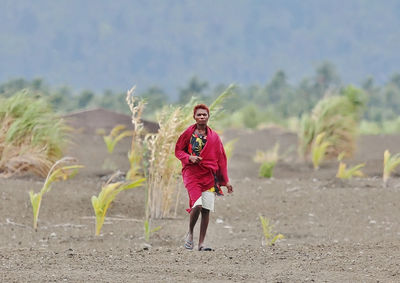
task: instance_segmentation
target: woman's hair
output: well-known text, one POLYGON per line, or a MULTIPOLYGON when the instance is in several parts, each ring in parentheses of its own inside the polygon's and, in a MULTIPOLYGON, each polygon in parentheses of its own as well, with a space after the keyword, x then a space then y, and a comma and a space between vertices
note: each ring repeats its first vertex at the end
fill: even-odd
POLYGON ((197 110, 199 109, 203 109, 207 111, 207 112, 209 116, 209 108, 204 104, 199 104, 195 106, 193 110, 193 116, 195 116, 197 110))

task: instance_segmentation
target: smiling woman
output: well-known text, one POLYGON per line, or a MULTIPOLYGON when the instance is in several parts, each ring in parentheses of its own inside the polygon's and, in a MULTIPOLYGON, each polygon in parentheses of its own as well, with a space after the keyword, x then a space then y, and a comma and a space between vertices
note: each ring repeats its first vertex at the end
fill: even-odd
POLYGON ((209 110, 207 106, 203 104, 199 104, 194 107, 193 114, 196 123, 188 128, 182 134, 177 141, 175 149, 175 154, 182 164, 182 173, 184 184, 188 192, 189 198, 189 207, 187 210, 190 214, 189 229, 185 241, 184 248, 192 250, 194 246, 193 239, 193 231, 200 214, 202 215, 198 247, 199 251, 208 251, 213 249, 204 247, 204 241, 208 227, 209 217, 209 212, 214 210, 214 204, 215 194, 219 195, 223 194, 220 186, 227 186, 228 193, 232 193, 233 189, 229 181, 227 170, 227 161, 224 149, 221 141, 217 133, 207 126, 209 115, 209 110))

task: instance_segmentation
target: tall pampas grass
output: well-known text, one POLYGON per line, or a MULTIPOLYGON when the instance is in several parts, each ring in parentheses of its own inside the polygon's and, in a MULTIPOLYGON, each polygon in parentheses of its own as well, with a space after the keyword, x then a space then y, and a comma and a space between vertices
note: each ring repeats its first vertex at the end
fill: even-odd
POLYGON ((132 136, 131 148, 128 154, 128 158, 130 163, 130 168, 125 177, 129 180, 133 180, 144 175, 143 168, 143 159, 145 152, 143 145, 144 139, 144 128, 143 123, 141 119, 145 104, 144 100, 138 100, 134 95, 135 90, 137 86, 133 86, 130 90, 127 91, 126 101, 131 111, 131 119, 134 129, 132 136))
POLYGON ((149 136, 147 140, 148 147, 150 154, 148 174, 148 204, 149 214, 151 218, 162 218, 170 216, 173 199, 176 189, 176 184, 178 180, 178 174, 180 165, 178 160, 174 156, 175 143, 179 135, 183 130, 185 124, 185 120, 182 116, 185 111, 182 108, 178 107, 171 111, 167 109, 162 110, 158 115, 159 130, 157 134, 149 136))
POLYGON ((45 177, 54 163, 61 158, 63 150, 67 142, 67 133, 69 129, 61 118, 54 113, 48 103, 43 99, 34 97, 27 91, 22 91, 9 98, 0 100, 0 172, 3 177, 7 177, 26 172, 31 172, 40 176, 45 177))

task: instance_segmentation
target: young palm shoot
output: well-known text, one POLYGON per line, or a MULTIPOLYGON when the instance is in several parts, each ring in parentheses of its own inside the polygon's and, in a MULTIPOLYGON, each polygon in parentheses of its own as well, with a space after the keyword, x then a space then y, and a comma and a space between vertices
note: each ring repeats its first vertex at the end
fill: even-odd
POLYGON ((346 170, 347 166, 342 160, 345 154, 345 152, 342 152, 338 157, 339 164, 338 171, 336 177, 342 179, 350 179, 355 176, 358 177, 364 177, 363 171, 359 170, 365 166, 365 163, 359 164, 355 166, 351 167, 347 169, 346 170))
POLYGON ((116 144, 121 140, 126 137, 134 135, 133 134, 133 132, 128 130, 122 131, 123 130, 126 128, 125 125, 116 125, 111 131, 109 135, 103 137, 105 144, 106 142, 107 149, 110 154, 114 151, 116 144))
POLYGON ((365 166, 365 163, 359 164, 350 168, 346 169, 347 165, 345 163, 341 162, 340 162, 338 170, 336 177, 342 179, 350 179, 353 177, 364 177, 363 171, 359 170, 365 166))
POLYGON ((256 153, 257 154, 253 157, 253 161, 257 163, 261 163, 261 165, 259 169, 259 176, 262 177, 267 178, 271 178, 273 175, 273 171, 276 164, 281 158, 279 154, 279 150, 280 146, 277 142, 272 149, 265 151, 266 152, 257 150, 256 153))
POLYGON ((137 179, 136 181, 128 182, 120 182, 110 183, 116 175, 115 173, 102 188, 101 193, 97 196, 92 196, 91 200, 94 210, 96 217, 96 235, 98 236, 104 223, 105 217, 108 209, 110 205, 117 195, 124 190, 131 189, 141 186, 145 179, 146 178, 137 179))
POLYGON ((387 150, 385 150, 384 155, 384 164, 383 179, 383 183, 385 187, 386 187, 391 174, 396 168, 400 163, 400 155, 399 153, 392 156, 391 156, 389 151, 387 150))
POLYGON ((265 244, 269 246, 274 245, 275 242, 280 239, 282 239, 285 237, 281 234, 278 234, 274 235, 273 231, 272 233, 273 227, 274 226, 269 224, 269 219, 266 218, 261 215, 259 215, 259 216, 263 230, 263 232, 265 240, 265 244))
POLYGON ((31 190, 29 193, 33 211, 33 227, 37 232, 38 217, 42 198, 45 193, 50 191, 52 188, 51 186, 54 182, 62 180, 66 180, 75 176, 79 168, 85 167, 81 165, 74 165, 64 166, 60 167, 61 164, 76 162, 76 159, 69 157, 65 157, 55 162, 48 173, 47 177, 41 190, 39 193, 35 193, 31 190))
POLYGON ((321 132, 323 133, 318 134, 312 146, 312 160, 315 171, 319 169, 320 162, 321 163, 325 157, 328 147, 331 146, 331 142, 325 141, 324 142, 325 132, 321 132))
POLYGON ((147 243, 150 239, 151 234, 155 233, 156 232, 161 229, 161 226, 157 226, 156 228, 152 229, 150 228, 150 224, 148 219, 145 219, 144 225, 145 233, 145 240, 147 243))

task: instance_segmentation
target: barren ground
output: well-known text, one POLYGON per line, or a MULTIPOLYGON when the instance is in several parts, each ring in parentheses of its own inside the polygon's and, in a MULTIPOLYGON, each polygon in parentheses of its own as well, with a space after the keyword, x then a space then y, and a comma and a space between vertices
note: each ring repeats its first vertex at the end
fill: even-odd
POLYGON ((212 214, 206 243, 216 250, 212 252, 187 251, 182 246, 188 222, 186 190, 182 189, 175 218, 153 221, 152 227, 162 226, 161 230, 153 234, 149 244, 145 244, 143 235, 144 199, 143 188, 123 192, 117 197, 109 211, 101 236, 95 237, 94 213, 90 201, 92 195, 98 194, 102 181, 115 169, 126 171, 128 164, 126 156, 130 140, 124 140, 112 155, 108 155, 101 137, 85 130, 75 134, 74 143, 70 145, 68 155, 77 157, 86 167, 74 179, 54 184, 53 190, 44 196, 39 217, 39 228, 36 233, 31 227, 32 214, 28 193, 31 189, 38 191, 43 181, 33 175, 0 180, 0 281, 5 282, 88 282, 93 281, 116 282, 159 282, 163 281, 204 282, 248 281, 255 282, 400 282, 400 179, 395 175, 391 180, 388 188, 383 188, 381 178, 383 151, 400 152, 400 136, 363 136, 359 139, 357 152, 354 159, 346 161, 351 165, 366 161, 366 178, 341 181, 335 178, 337 162, 327 162, 316 172, 307 164, 298 161, 296 155, 296 135, 275 128, 257 131, 224 131, 223 140, 238 138, 234 154, 229 164, 229 173, 235 194, 216 199, 216 212, 212 214), (273 179, 258 179, 258 165, 251 160, 256 149, 266 150, 279 141, 282 151, 289 150, 286 158, 278 164, 273 179), (274 246, 264 246, 259 214, 269 217, 276 233, 281 233, 286 237, 274 246))

